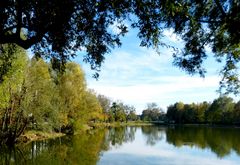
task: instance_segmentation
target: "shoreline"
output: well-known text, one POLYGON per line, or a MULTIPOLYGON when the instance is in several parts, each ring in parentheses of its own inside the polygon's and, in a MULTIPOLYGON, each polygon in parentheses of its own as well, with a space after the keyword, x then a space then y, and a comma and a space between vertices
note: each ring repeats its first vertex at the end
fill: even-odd
POLYGON ((53 139, 65 136, 67 135, 63 133, 49 132, 37 131, 33 131, 31 130, 26 132, 17 139, 17 145, 26 144, 30 143, 34 141, 38 141, 50 139, 53 139))
MULTIPOLYGON (((170 123, 172 124, 166 123, 155 123, 138 121, 136 122, 126 122, 120 123, 122 122, 104 123, 91 123, 86 126, 85 129, 76 131, 74 134, 79 134, 83 132, 87 132, 92 130, 104 128, 118 127, 129 126, 158 126, 171 127, 186 126, 199 127, 226 128, 240 128, 240 126, 238 125, 228 124, 230 125, 218 124, 211 124, 201 123, 195 124, 197 123, 191 124, 176 124, 170 123)), ((67 134, 63 133, 51 132, 35 131, 31 130, 26 132, 17 139, 17 145, 26 144, 30 143, 34 141, 39 141, 44 140, 57 138, 65 136, 67 136, 67 134)))
POLYGON ((143 122, 139 121, 135 122, 130 121, 132 122, 121 122, 105 123, 92 123, 88 125, 93 129, 97 128, 110 127, 126 126, 152 126, 156 124, 149 122, 143 122))
MULTIPOLYGON (((44 140, 57 138, 65 136, 67 136, 68 135, 64 133, 50 132, 39 131, 29 130, 31 131, 27 131, 17 139, 17 145, 26 144, 30 143, 34 141, 39 141, 44 140)), ((155 125, 149 122, 141 122, 137 121, 139 122, 126 122, 120 123, 122 122, 106 123, 90 123, 89 125, 85 126, 83 130, 78 130, 73 134, 80 134, 83 132, 87 132, 95 129, 104 128, 114 127, 125 126, 151 126, 155 125)))
POLYGON ((197 123, 191 124, 171 124, 166 123, 162 124, 152 124, 156 126, 169 127, 201 127, 216 128, 240 128, 240 125, 230 124, 209 124, 205 123, 199 124, 201 123, 195 124, 197 123))

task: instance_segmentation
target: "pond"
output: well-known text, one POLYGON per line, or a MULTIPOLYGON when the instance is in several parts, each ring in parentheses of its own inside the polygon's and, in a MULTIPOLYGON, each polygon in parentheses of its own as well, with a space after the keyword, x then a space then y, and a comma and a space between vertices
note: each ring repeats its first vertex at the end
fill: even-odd
POLYGON ((27 145, 21 146, 11 150, 5 149, 0 149, 0 164, 13 164, 26 165, 30 164, 43 165, 80 165, 153 165, 225 165, 238 165, 240 161, 240 128, 215 128, 190 126, 186 127, 168 127, 144 126, 142 127, 119 127, 108 129, 101 129, 85 134, 73 136, 67 136, 60 138, 35 142, 33 142, 27 145))

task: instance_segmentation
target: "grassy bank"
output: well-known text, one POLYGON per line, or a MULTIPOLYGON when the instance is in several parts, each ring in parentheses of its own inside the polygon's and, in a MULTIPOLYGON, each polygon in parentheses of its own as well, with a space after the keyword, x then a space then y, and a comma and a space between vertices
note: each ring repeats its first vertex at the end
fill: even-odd
MULTIPOLYGON (((132 121, 130 122, 122 122, 104 123, 91 123, 82 125, 82 127, 73 134, 80 134, 84 132, 99 128, 117 127, 122 126, 142 126, 155 125, 149 122, 137 121, 132 121)), ((17 142, 20 144, 24 143, 28 143, 34 141, 49 139, 53 139, 59 137, 61 137, 67 135, 63 133, 49 132, 37 131, 31 130, 26 132, 18 138, 17 142)))
POLYGON ((18 138, 17 142, 20 143, 28 143, 32 141, 36 141, 40 140, 51 139, 64 136, 66 135, 62 133, 50 132, 36 131, 30 130, 32 131, 28 131, 26 132, 18 138))

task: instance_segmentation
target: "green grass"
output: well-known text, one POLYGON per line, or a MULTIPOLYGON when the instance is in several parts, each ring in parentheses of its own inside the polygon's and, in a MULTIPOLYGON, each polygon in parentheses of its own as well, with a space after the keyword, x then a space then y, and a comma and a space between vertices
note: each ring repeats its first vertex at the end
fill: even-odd
POLYGON ((61 133, 51 132, 45 132, 39 131, 29 130, 31 131, 27 131, 22 135, 20 136, 19 141, 21 143, 27 143, 33 141, 48 139, 60 137, 64 136, 66 134, 61 133))

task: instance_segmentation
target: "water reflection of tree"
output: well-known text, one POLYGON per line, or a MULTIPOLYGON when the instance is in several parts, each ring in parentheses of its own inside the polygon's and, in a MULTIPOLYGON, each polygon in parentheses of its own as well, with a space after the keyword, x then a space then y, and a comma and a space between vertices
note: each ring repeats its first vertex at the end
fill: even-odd
POLYGON ((70 137, 65 137, 57 139, 44 141, 34 142, 28 145, 22 146, 17 149, 16 148, 11 150, 5 149, 0 151, 0 164, 17 164, 21 165, 30 164, 45 165, 46 162, 52 165, 78 164, 96 165, 100 155, 101 149, 105 147, 103 145, 104 140, 105 132, 104 130, 100 130, 92 134, 84 134, 76 136, 70 137))
POLYGON ((166 138, 168 143, 172 144, 177 147, 181 147, 181 146, 185 145, 193 147, 193 146, 204 149, 208 148, 215 153, 218 157, 222 157, 226 156, 230 154, 232 149, 233 150, 237 152, 236 153, 240 154, 240 145, 239 141, 240 137, 240 133, 238 129, 230 128, 221 128, 195 127, 178 127, 174 128, 170 128, 166 130, 166 138))
MULTIPOLYGON (((61 138, 36 142, 10 150, 5 148, 1 148, 0 153, 0 164, 8 165, 15 164, 23 165, 28 164, 46 164, 47 161, 52 165, 77 164, 81 164, 96 165, 101 154, 105 151, 109 150, 112 146, 119 147, 125 143, 134 141, 135 139, 136 130, 141 128, 133 127, 117 127, 106 130, 98 130, 93 133, 87 134, 83 134, 76 136, 68 136, 61 138)), ((147 127, 141 127, 142 133, 146 138, 146 145, 155 145, 158 141, 162 140, 166 132, 166 138, 167 142, 177 147, 181 147, 185 145, 205 149, 209 148, 212 151, 217 154, 218 157, 223 157, 231 153, 233 149, 236 153, 240 155, 240 145, 239 141, 240 137, 240 133, 239 129, 229 128, 218 128, 196 127, 184 127, 166 128, 145 126, 147 127)))
POLYGON ((0 164, 20 164, 18 165, 32 164, 45 165, 47 161, 52 165, 78 164, 96 165, 102 152, 108 150, 112 146, 119 146, 126 142, 130 142, 134 141, 135 137, 136 127, 118 127, 107 130, 96 130, 95 132, 73 136, 67 136, 60 138, 56 139, 39 141, 30 143, 30 144, 11 149, 12 150, 4 149, 0 150, 0 164))
POLYGON ((26 163, 26 159, 25 161, 22 151, 17 148, 9 148, 2 146, 1 145, 0 154, 0 164, 4 165, 8 165, 15 164, 15 162, 22 162, 22 164, 25 164, 26 163))
POLYGON ((145 126, 143 127, 142 128, 142 132, 144 136, 145 134, 146 139, 146 143, 147 145, 151 145, 151 146, 156 144, 157 142, 162 140, 164 136, 165 132, 165 129, 161 127, 145 126))
POLYGON ((109 145, 109 147, 114 146, 114 147, 118 147, 122 145, 122 144, 127 142, 131 142, 135 140, 135 133, 137 129, 136 127, 116 127, 109 129, 109 130, 106 137, 106 141, 109 145))

